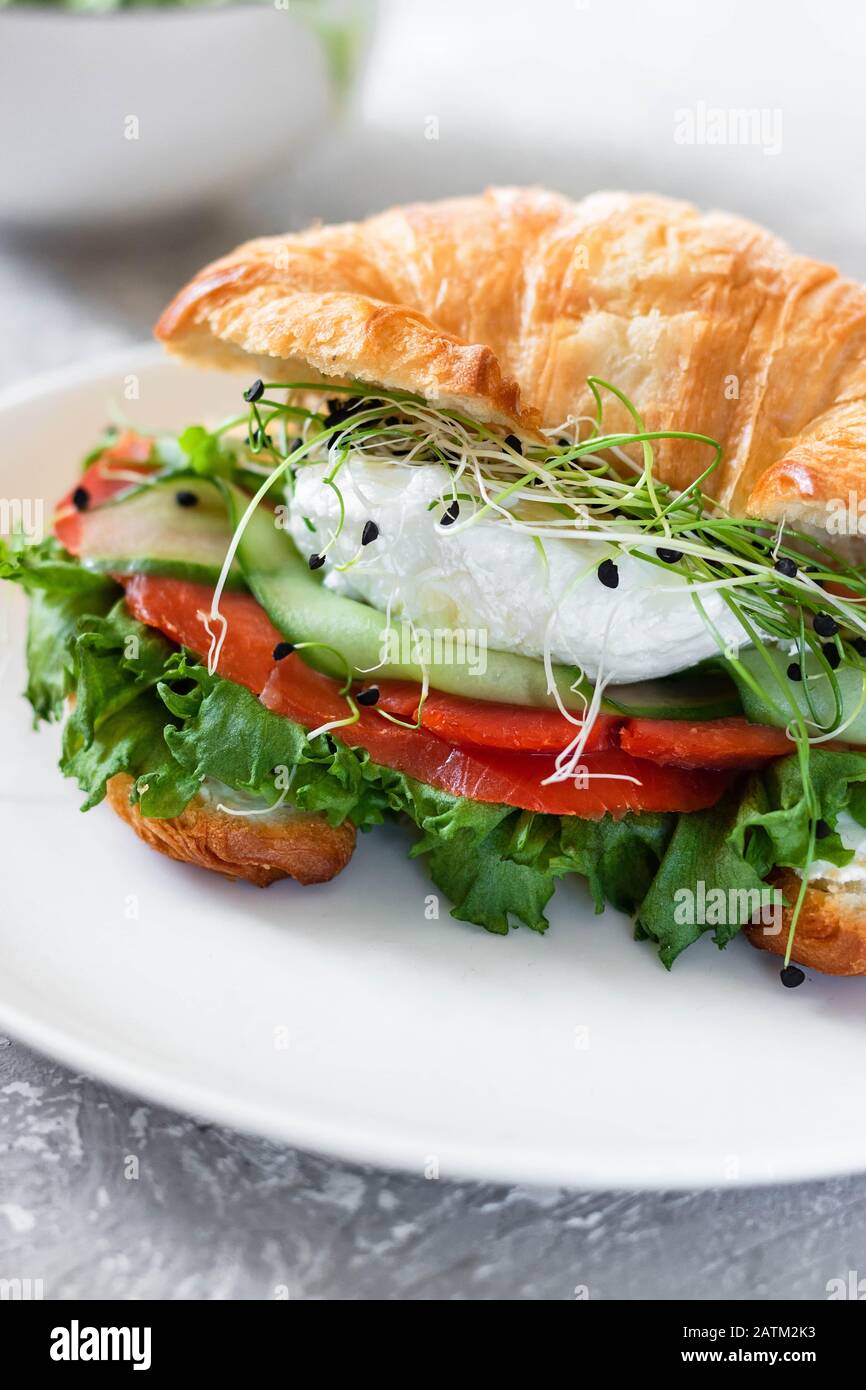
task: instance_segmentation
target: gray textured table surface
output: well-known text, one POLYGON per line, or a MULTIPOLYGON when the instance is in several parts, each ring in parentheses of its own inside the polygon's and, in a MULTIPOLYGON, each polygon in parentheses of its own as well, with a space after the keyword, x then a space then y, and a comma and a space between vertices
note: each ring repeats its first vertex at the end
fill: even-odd
MULTIPOLYGON (((570 1298, 583 1286, 592 1298, 825 1298, 827 1281, 866 1269, 866 1177, 765 1190, 672 1194, 566 1194, 393 1175, 308 1155, 167 1112, 67 1070, 4 1038, 0 1044, 0 1278, 42 1278, 47 1297, 255 1298, 287 1289, 292 1298, 570 1298), (125 1180, 124 1161, 130 1153, 140 1158, 139 1180, 125 1180)), ((207 258, 248 234, 385 204, 389 200, 475 187, 486 179, 546 179, 565 187, 636 181, 618 147, 584 149, 579 177, 548 151, 546 166, 516 138, 509 145, 418 147, 424 104, 413 113, 414 134, 390 132, 386 157, 367 141, 320 152, 315 163, 263 199, 246 199, 241 209, 177 226, 94 237, 21 238, 0 244, 0 298, 3 304, 0 385, 142 338, 171 291, 207 258), (348 197, 346 178, 373 168, 376 184, 348 197)), ((805 245, 864 272, 853 207, 814 234, 811 197, 798 215, 805 245)), ((720 172, 711 195, 700 189, 697 164, 657 176, 663 187, 738 206, 736 171, 720 172)), ((770 221, 783 193, 768 180, 755 187, 747 210, 770 221)))
POLYGON ((573 1299, 581 1287, 593 1298, 824 1299, 827 1281, 865 1267, 866 1181, 853 1179, 749 1193, 733 1190, 695 1194, 572 1194, 426 1180, 325 1160, 148 1106, 9 1044, 0 1051, 0 1277, 43 1278, 45 1297, 203 1299, 289 1297, 323 1299, 573 1299), (139 1179, 126 1181, 123 1168, 130 1153, 139 1157, 139 1179))

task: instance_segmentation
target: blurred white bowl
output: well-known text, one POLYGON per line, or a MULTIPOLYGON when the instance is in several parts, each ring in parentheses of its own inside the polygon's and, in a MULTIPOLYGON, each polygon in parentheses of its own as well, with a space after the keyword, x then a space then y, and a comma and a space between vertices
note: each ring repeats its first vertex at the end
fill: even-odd
MULTIPOLYGON (((52 9, 5 9, 0 14, 0 220, 8 225, 43 227, 139 219, 189 209, 286 166, 332 118, 337 103, 325 45, 310 21, 318 6, 291 2, 286 9, 267 4, 195 9, 135 9, 95 15, 52 9)), ((363 17, 369 5, 355 6, 363 17)))

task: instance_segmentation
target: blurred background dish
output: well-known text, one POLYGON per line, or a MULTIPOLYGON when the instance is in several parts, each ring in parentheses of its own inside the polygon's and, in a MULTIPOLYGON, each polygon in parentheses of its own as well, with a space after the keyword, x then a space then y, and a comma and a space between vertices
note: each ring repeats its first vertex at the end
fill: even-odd
POLYGON ((18 1, 0 8, 0 223, 39 228, 126 222, 172 215, 236 193, 263 176, 284 171, 298 155, 307 151, 349 98, 364 55, 373 7, 369 0, 285 0, 281 3, 125 5, 122 0, 74 0, 67 4, 35 5, 18 1))

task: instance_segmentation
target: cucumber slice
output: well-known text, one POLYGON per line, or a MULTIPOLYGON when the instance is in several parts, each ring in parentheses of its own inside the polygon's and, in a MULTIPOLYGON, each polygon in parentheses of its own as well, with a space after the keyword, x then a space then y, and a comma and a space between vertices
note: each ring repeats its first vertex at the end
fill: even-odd
MULTIPOLYGON (((732 675, 738 684, 744 710, 750 721, 785 728, 792 721, 793 711, 783 692, 788 693, 808 721, 812 718, 801 681, 791 681, 787 675, 787 668, 795 658, 775 648, 764 648, 778 676, 776 680, 761 652, 751 648, 740 652, 739 663, 767 693, 767 697, 756 695, 734 661, 729 663, 732 675)), ((841 695, 843 712, 841 723, 846 725, 839 737, 842 742, 866 746, 866 675, 856 667, 843 665, 835 673, 841 695)), ((807 657, 803 674, 808 681, 812 703, 821 722, 828 727, 835 718, 835 705, 831 684, 816 659, 811 654, 807 657)), ((810 735, 822 732, 807 724, 810 735)))
MULTIPOLYGON (((382 660, 383 655, 403 657, 401 624, 392 623, 389 630, 383 614, 366 605, 330 592, 299 554, 290 538, 276 523, 274 514, 260 506, 249 519, 236 552, 247 584, 278 630, 290 641, 326 644, 342 654, 356 679, 405 679, 420 683, 425 672, 421 665, 409 660, 382 660)), ((447 659, 424 662, 431 686, 444 692, 484 700, 539 707, 556 706, 548 691, 543 663, 527 657, 498 651, 472 652, 468 636, 461 659, 460 643, 455 641, 447 659)), ((561 697, 568 708, 582 711, 593 690, 574 667, 553 667, 561 697)), ((345 667, 321 646, 303 650, 304 659, 316 668, 336 677, 345 676, 345 667)), ((250 499, 233 484, 221 484, 236 528, 250 499)), ((427 641, 433 657, 437 653, 436 634, 417 629, 422 642, 427 641)))
POLYGON ((736 685, 719 673, 702 673, 693 675, 685 674, 629 685, 609 686, 606 692, 607 703, 613 710, 626 716, 637 718, 676 720, 697 722, 742 715, 743 707, 736 685))
MULTIPOLYGON (((205 583, 216 583, 231 539, 223 496, 212 483, 202 480, 174 479, 148 485, 122 498, 82 514, 79 559, 86 568, 100 572, 160 574, 205 583), (176 500, 178 492, 194 493, 198 499, 196 505, 180 506, 176 500)), ((243 583, 239 565, 233 564, 229 582, 235 585, 243 583)))

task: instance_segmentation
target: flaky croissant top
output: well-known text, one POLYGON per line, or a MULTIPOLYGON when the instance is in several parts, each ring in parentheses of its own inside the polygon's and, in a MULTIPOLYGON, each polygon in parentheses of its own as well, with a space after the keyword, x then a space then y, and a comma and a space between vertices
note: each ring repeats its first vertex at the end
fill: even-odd
MULTIPOLYGON (((541 190, 493 189, 480 196, 397 208, 363 221, 251 241, 200 272, 163 313, 155 331, 172 352, 207 365, 239 368, 272 380, 353 378, 412 391, 483 418, 532 431, 594 412, 586 378, 595 374, 615 384, 637 405, 649 430, 695 430, 720 440, 726 457, 708 487, 732 511, 826 526, 827 503, 866 483, 866 287, 842 278, 833 268, 793 253, 777 238, 745 220, 656 196, 603 192, 577 202, 541 190)), ((711 455, 694 442, 662 441, 656 452, 658 474, 675 487, 684 487, 706 467, 711 455)), ((616 403, 605 411, 606 428, 631 428, 616 403)))

